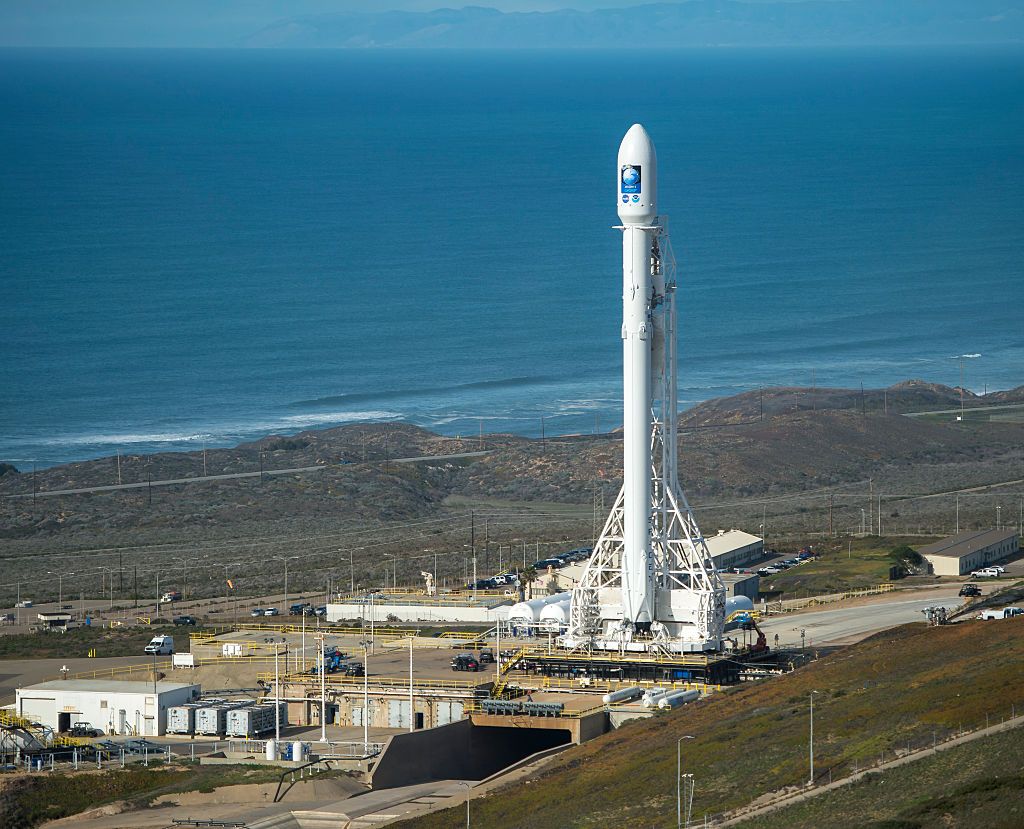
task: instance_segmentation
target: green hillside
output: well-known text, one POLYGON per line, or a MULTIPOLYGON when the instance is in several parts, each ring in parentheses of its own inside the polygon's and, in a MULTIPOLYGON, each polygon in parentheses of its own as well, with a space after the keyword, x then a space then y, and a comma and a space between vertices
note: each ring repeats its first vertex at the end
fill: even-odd
MULTIPOLYGON (((666 827, 675 825, 676 740, 684 734, 696 737, 683 743, 686 770, 695 773, 694 817, 702 823, 704 814, 716 814, 748 804, 767 792, 804 784, 808 776, 808 701, 811 690, 819 692, 815 698, 816 770, 819 782, 877 761, 978 726, 1024 710, 1024 618, 995 622, 971 622, 934 629, 917 624, 895 629, 833 653, 787 676, 721 693, 696 704, 628 726, 559 755, 536 779, 473 799, 474 825, 519 829, 632 825, 666 827)), ((404 829, 439 829, 464 825, 464 813, 457 808, 396 824, 404 829)), ((1011 756, 1005 774, 1024 772, 1024 755, 1011 756)), ((976 778, 970 775, 955 782, 970 785, 976 778)), ((979 768, 980 779, 991 771, 979 768)))

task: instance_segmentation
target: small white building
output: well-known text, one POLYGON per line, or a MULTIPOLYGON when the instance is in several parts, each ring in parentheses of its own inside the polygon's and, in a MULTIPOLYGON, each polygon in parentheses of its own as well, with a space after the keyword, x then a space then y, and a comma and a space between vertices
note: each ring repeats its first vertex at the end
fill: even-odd
POLYGON ((68 731, 75 722, 86 722, 108 734, 148 736, 161 736, 165 733, 167 708, 193 701, 200 696, 200 685, 163 681, 155 683, 143 681, 79 680, 70 679, 49 681, 16 690, 16 714, 59 731, 68 731))

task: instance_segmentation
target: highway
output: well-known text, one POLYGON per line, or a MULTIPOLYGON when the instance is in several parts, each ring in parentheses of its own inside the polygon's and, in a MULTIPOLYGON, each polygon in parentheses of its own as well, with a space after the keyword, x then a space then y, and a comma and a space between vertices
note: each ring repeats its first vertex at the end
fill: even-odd
POLYGON ((774 647, 774 636, 778 634, 780 645, 800 645, 802 630, 806 631, 806 645, 826 645, 849 644, 886 629, 908 623, 925 621, 923 610, 930 606, 959 607, 962 602, 955 591, 941 590, 928 597, 911 599, 900 598, 896 595, 887 596, 886 600, 832 609, 793 613, 770 617, 759 624, 767 636, 769 646, 774 647))
MULTIPOLYGON (((258 478, 317 472, 332 468, 356 465, 357 464, 322 464, 303 467, 190 477, 98 486, 93 487, 39 491, 35 493, 25 493, 5 496, 11 499, 23 499, 132 490, 216 481, 258 478)), ((401 464, 478 457, 488 454, 487 450, 442 455, 430 455, 372 461, 377 464, 390 463, 401 464)))

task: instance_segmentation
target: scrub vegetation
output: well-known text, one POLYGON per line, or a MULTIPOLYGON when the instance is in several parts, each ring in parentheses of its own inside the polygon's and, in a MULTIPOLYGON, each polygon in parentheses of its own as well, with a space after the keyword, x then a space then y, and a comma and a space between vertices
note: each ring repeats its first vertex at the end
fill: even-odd
POLYGON ((8 777, 0 781, 0 825, 8 829, 32 829, 44 822, 72 815, 116 801, 126 800, 126 810, 145 806, 159 795, 189 791, 211 791, 218 787, 249 783, 276 782, 280 774, 278 770, 247 766, 202 766, 190 764, 186 767, 163 768, 152 764, 149 768, 133 767, 103 771, 41 773, 8 777))
POLYGON ((1021 760, 1022 731, 1016 729, 960 745, 910 764, 867 775, 860 781, 821 796, 776 811, 737 825, 737 829, 818 829, 823 826, 865 829, 929 829, 942 826, 951 829, 1017 829, 1024 825, 1024 770, 1021 760))
MULTIPOLYGON (((808 665, 782 677, 725 691, 673 712, 631 724, 584 745, 569 749, 547 764, 535 779, 501 788, 473 799, 474 823, 508 829, 621 826, 675 826, 676 742, 683 734, 696 737, 682 743, 685 770, 695 773, 694 817, 700 826, 704 814, 713 815, 748 805, 766 793, 805 785, 808 778, 808 721, 810 693, 815 692, 815 770, 819 784, 918 748, 927 748, 954 735, 1024 711, 1024 619, 972 623, 929 628, 921 624, 903 626, 826 655, 808 665)), ((922 782, 918 798, 912 763, 904 799, 883 810, 890 797, 886 786, 863 786, 869 800, 877 793, 873 814, 897 816, 903 807, 944 809, 934 788, 922 782)), ((950 796, 961 786, 965 796, 985 798, 995 785, 991 766, 968 764, 951 782, 950 796)), ((402 829, 455 829, 464 824, 464 810, 456 808, 397 824, 402 829)), ((1005 751, 1001 766, 1011 792, 1024 769, 1024 755, 1005 751)), ((859 813, 847 821, 807 821, 806 826, 862 826, 859 813)), ((904 819, 929 826, 946 824, 908 813, 904 819)))
POLYGON ((85 657, 93 649, 96 657, 136 656, 143 660, 143 649, 154 636, 164 634, 180 637, 183 643, 187 641, 189 634, 204 630, 200 627, 164 625, 133 626, 102 628, 98 626, 85 626, 69 629, 66 633, 46 632, 0 636, 0 659, 54 658, 85 657))

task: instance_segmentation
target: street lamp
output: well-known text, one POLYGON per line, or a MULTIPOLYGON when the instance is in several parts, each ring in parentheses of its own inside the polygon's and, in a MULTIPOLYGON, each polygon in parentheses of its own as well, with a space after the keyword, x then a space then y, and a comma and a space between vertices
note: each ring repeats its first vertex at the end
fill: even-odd
POLYGON ((681 783, 682 779, 681 764, 681 741, 688 739, 694 739, 693 735, 684 735, 677 739, 677 773, 676 777, 677 811, 677 829, 682 829, 683 826, 681 800, 681 783))
POLYGON ((466 786, 467 790, 466 803, 466 829, 470 829, 470 808, 471 790, 472 788, 470 784, 463 781, 457 781, 459 785, 466 786))
POLYGON ((284 561, 284 609, 287 613, 288 607, 288 560, 298 559, 298 556, 273 556, 274 560, 284 561))
MULTIPOLYGON (((62 580, 65 573, 53 571, 47 571, 47 575, 56 575, 58 578, 58 605, 57 610, 60 611, 62 607, 62 580)), ((65 574, 72 577, 76 574, 70 572, 65 574)))
POLYGON ((814 786, 814 722, 813 717, 814 713, 813 702, 813 696, 819 693, 813 689, 809 694, 810 706, 810 720, 809 743, 809 764, 810 770, 809 785, 814 786))

